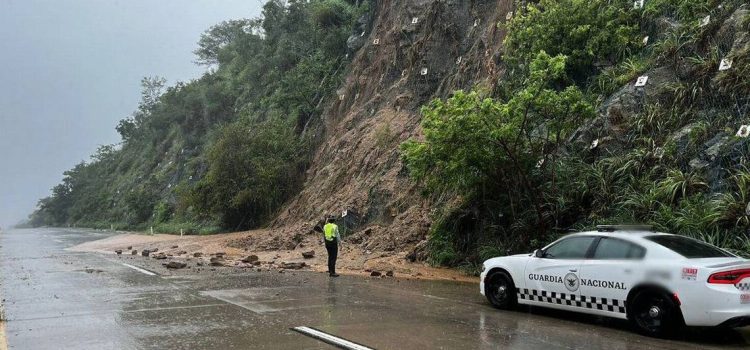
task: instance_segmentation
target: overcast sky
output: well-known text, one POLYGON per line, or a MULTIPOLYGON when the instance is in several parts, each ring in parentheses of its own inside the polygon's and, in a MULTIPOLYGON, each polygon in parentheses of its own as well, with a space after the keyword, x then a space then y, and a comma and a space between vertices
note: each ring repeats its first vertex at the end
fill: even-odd
POLYGON ((119 120, 130 114, 137 106, 140 96, 140 79, 145 76, 161 76, 167 78, 169 85, 199 77, 206 69, 195 65, 193 52, 201 32, 224 20, 257 17, 263 4, 258 0, 0 0, 0 225, 4 227, 24 219, 35 207, 38 199, 49 195, 50 189, 62 179, 62 173, 93 153, 99 145, 117 143, 120 139, 114 128, 119 120))

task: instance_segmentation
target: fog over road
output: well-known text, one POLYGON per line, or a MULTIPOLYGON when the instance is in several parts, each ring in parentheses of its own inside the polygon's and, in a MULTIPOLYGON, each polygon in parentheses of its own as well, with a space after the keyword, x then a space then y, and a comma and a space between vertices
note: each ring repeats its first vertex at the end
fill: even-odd
POLYGON ((746 348, 750 342, 750 330, 722 331, 698 329, 687 331, 684 339, 675 341, 646 338, 632 333, 625 322, 562 312, 526 308, 515 312, 499 312, 488 305, 474 284, 386 279, 369 279, 345 276, 335 279, 314 272, 262 272, 231 267, 199 268, 191 260, 189 269, 172 271, 162 267, 160 261, 139 256, 72 252, 64 249, 89 240, 107 237, 110 233, 65 229, 0 231, 0 289, 7 319, 6 330, 8 349, 333 349, 329 345, 291 330, 292 326, 308 326, 375 349, 600 349, 715 349, 746 348))

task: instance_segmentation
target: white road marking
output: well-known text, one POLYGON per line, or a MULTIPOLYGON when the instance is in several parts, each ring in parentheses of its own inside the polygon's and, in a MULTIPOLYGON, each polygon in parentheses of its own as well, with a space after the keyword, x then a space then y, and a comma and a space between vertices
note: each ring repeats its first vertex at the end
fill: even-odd
MULTIPOLYGON (((274 299, 252 300, 247 300, 247 295, 234 295, 236 290, 220 290, 218 291, 202 291, 198 293, 201 295, 211 297, 229 304, 234 305, 258 314, 263 314, 304 309, 319 308, 328 306, 329 304, 300 305, 289 307, 274 307, 266 303, 272 303, 296 301, 300 299, 290 298, 274 299)), ((271 289, 269 288, 261 288, 264 289, 271 289)))
POLYGON ((329 334, 309 327, 300 326, 292 329, 298 332, 327 343, 343 349, 356 350, 373 350, 373 349, 338 337, 329 334))
POLYGON ((147 274, 145 275, 155 276, 156 274, 147 270, 125 263, 122 263, 122 265, 133 269, 142 273, 147 274))

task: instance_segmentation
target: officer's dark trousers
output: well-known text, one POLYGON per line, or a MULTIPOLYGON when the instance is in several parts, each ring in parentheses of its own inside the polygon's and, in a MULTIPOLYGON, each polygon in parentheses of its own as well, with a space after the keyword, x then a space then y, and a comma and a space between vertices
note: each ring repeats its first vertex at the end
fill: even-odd
POLYGON ((335 239, 331 241, 326 240, 325 243, 328 255, 328 270, 329 274, 335 274, 335 266, 337 258, 338 250, 338 245, 335 239))

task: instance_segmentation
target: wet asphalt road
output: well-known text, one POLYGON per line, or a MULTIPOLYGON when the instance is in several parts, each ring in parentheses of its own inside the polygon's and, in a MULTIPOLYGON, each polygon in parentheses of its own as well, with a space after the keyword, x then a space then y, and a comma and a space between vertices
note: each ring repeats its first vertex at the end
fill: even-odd
POLYGON ((323 274, 308 272, 258 272, 236 268, 190 269, 169 272, 157 260, 140 257, 72 252, 64 249, 86 241, 107 237, 110 233, 62 229, 0 231, 0 289, 7 319, 6 330, 9 349, 329 349, 333 347, 290 330, 294 326, 308 326, 378 349, 636 349, 653 348, 668 349, 747 348, 750 343, 750 329, 733 330, 691 329, 679 340, 662 340, 643 337, 633 333, 625 322, 570 313, 528 308, 513 312, 498 311, 488 305, 474 284, 343 277, 332 279, 323 274), (124 262, 157 274, 149 275, 126 266, 124 262))

